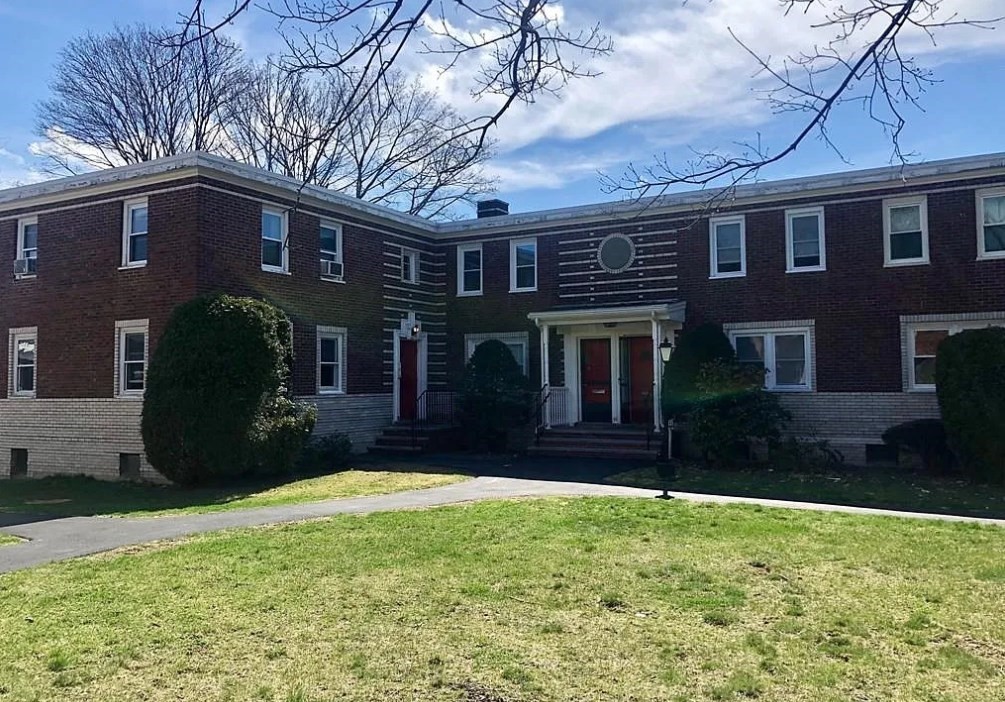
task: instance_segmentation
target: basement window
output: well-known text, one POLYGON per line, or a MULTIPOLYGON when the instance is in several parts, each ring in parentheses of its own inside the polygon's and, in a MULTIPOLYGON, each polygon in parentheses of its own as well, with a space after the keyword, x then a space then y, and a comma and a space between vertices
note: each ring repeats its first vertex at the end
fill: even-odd
POLYGON ((13 448, 10 454, 10 478, 18 478, 27 477, 28 473, 28 450, 21 448, 13 448))

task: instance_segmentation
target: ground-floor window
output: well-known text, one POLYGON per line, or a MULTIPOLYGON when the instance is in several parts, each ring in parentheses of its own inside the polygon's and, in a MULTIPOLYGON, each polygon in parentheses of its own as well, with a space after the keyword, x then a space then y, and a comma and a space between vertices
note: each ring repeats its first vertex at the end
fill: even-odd
POLYGON ((9 371, 11 379, 11 389, 13 397, 34 397, 36 393, 37 363, 37 330, 32 328, 10 330, 10 358, 9 371))
POLYGON ((765 388, 769 390, 790 391, 807 391, 812 389, 811 369, 812 365, 812 336, 809 327, 775 328, 737 328, 729 330, 730 340, 736 350, 738 361, 743 365, 765 369, 765 388))
POLYGON ((346 330, 342 328, 324 327, 318 327, 317 338, 317 381, 319 393, 345 393, 346 357, 346 330))
POLYGON ((465 336, 465 363, 471 358, 476 347, 481 343, 488 340, 497 340, 506 345, 513 355, 517 363, 525 375, 529 372, 528 356, 529 342, 529 334, 525 332, 510 332, 508 333, 494 333, 470 334, 465 336))
POLYGON ((935 387, 937 349, 942 341, 949 336, 968 329, 974 329, 992 326, 1005 327, 1005 313, 990 313, 986 319, 954 320, 949 316, 941 320, 927 317, 922 321, 912 321, 904 324, 905 340, 905 364, 909 390, 934 391, 935 387))
POLYGON ((116 394, 121 397, 142 396, 145 389, 145 380, 148 351, 148 320, 121 321, 116 324, 117 339, 116 344, 116 394))

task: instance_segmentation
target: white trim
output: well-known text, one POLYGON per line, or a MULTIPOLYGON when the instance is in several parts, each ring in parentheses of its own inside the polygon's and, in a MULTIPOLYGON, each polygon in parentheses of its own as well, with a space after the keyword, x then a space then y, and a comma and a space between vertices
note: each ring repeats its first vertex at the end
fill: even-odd
POLYGON ((744 214, 709 218, 709 243, 710 279, 720 279, 746 277, 745 215, 744 214), (740 270, 722 273, 718 271, 717 228, 722 225, 740 224, 740 270))
POLYGON ((39 363, 38 350, 38 327, 23 327, 21 328, 10 328, 9 333, 8 379, 7 397, 11 399, 32 399, 37 397, 38 385, 38 367, 39 363), (33 368, 33 389, 29 391, 18 391, 17 386, 17 346, 20 341, 31 339, 35 344, 35 356, 33 368))
POLYGON ((149 369, 149 323, 147 319, 133 320, 119 321, 115 323, 116 334, 115 353, 114 396, 121 398, 142 398, 145 392, 147 373, 149 369), (126 336, 131 334, 142 334, 144 339, 144 388, 140 390, 124 389, 125 370, 124 349, 126 336))
POLYGON ((334 261, 342 265, 342 276, 328 276, 323 273, 319 273, 320 277, 324 280, 331 282, 345 282, 345 267, 344 256, 343 229, 341 224, 330 219, 320 218, 318 230, 319 236, 319 261, 329 259, 322 259, 321 254, 326 253, 335 255, 334 261), (320 248, 320 235, 321 229, 332 229, 335 233, 336 245, 337 251, 334 252, 320 248))
POLYGON ((401 247, 400 255, 399 280, 412 285, 417 285, 420 281, 420 252, 416 249, 405 247, 401 247), (410 277, 406 277, 405 272, 405 261, 409 260, 409 267, 410 277))
POLYGON ((316 326, 316 362, 315 366, 316 380, 315 386, 318 395, 344 395, 347 391, 347 329, 343 327, 316 326), (334 387, 322 387, 321 382, 321 348, 323 340, 337 340, 337 362, 338 368, 337 379, 338 385, 334 387))
POLYGON ((478 345, 489 340, 497 340, 507 345, 518 344, 522 346, 523 352, 522 372, 529 377, 530 365, 530 355, 529 332, 494 332, 486 333, 464 334, 465 350, 464 362, 466 366, 478 345))
POLYGON ((483 248, 481 243, 474 243, 472 244, 462 244, 457 246, 456 254, 457 288, 456 296, 460 297, 479 296, 483 294, 484 288, 484 257, 483 248), (464 254, 473 251, 477 251, 479 255, 479 280, 478 289, 473 291, 468 291, 464 290, 464 254))
POLYGON ((977 240, 978 260, 993 260, 1005 258, 1005 250, 989 252, 986 251, 986 240, 984 228, 984 200, 988 198, 1005 197, 1005 187, 985 189, 976 191, 975 195, 977 212, 977 240))
MULTIPOLYGON (((34 225, 36 229, 36 247, 32 249, 37 267, 38 237, 38 216, 30 216, 17 219, 16 254, 16 260, 18 260, 26 258, 24 254, 24 235, 26 227, 34 225)), ((37 274, 37 268, 35 273, 15 274, 15 279, 18 280, 35 278, 37 274)))
MULTIPOLYGON (((279 267, 266 264, 262 255, 262 242, 266 239, 263 224, 260 220, 259 247, 261 270, 266 272, 281 273, 285 274, 289 273, 289 248, 288 244, 289 232, 289 220, 287 211, 279 206, 262 205, 261 214, 263 220, 266 214, 280 217, 281 223, 281 249, 282 263, 279 267)), ((269 241, 276 241, 270 237, 269 241)))
POLYGON ((399 320, 398 328, 393 331, 392 390, 393 395, 392 420, 396 422, 400 419, 400 391, 401 371, 400 340, 412 340, 418 342, 417 357, 417 384, 416 393, 418 397, 426 390, 428 385, 429 343, 427 333, 422 330, 422 323, 418 319, 414 311, 399 320), (411 330, 416 325, 420 326, 418 335, 412 335, 411 330))
POLYGON ((993 327, 1005 327, 1005 313, 981 313, 982 319, 960 319, 961 315, 946 315, 942 317, 935 315, 926 315, 911 322, 912 317, 901 317, 901 324, 903 374, 906 392, 936 392, 935 384, 920 384, 916 382, 915 373, 916 334, 920 331, 946 331, 950 336, 965 330, 993 327))
POLYGON ((552 326, 612 322, 648 321, 653 319, 683 323, 685 318, 686 302, 655 305, 631 305, 623 307, 602 307, 530 313, 527 318, 537 323, 546 322, 552 326))
POLYGON ((786 273, 792 273, 813 272, 826 271, 825 207, 820 206, 814 207, 787 209, 785 213, 786 239, 786 273), (819 265, 814 266, 795 267, 794 252, 794 230, 792 224, 793 219, 800 217, 806 217, 816 215, 818 223, 819 265))
POLYGON ((929 250, 928 209, 926 195, 883 200, 883 232, 884 254, 884 267, 898 267, 903 266, 926 265, 930 263, 929 250), (922 243, 922 256, 908 259, 891 259, 891 233, 890 210, 894 208, 908 207, 915 206, 919 208, 922 243))
POLYGON ((736 350, 736 337, 763 336, 764 343, 765 389, 773 392, 788 393, 797 393, 814 392, 816 385, 815 339, 815 323, 810 319, 798 323, 780 322, 728 324, 724 325, 724 329, 727 333, 731 344, 736 350), (802 335, 804 344, 805 376, 806 383, 799 385, 777 385, 775 377, 776 363, 775 337, 802 335))
POLYGON ((537 237, 527 237, 516 239, 510 239, 510 255, 509 259, 510 279, 510 286, 509 293, 515 293, 534 292, 538 290, 539 256, 537 237), (534 251, 534 285, 527 287, 518 287, 517 282, 517 267, 516 262, 517 258, 516 253, 518 247, 523 245, 532 244, 534 251))
POLYGON ((147 266, 150 248, 147 249, 147 258, 135 261, 129 261, 130 247, 130 240, 133 236, 142 235, 147 237, 147 243, 149 247, 149 218, 148 197, 126 200, 123 204, 123 217, 121 250, 121 265, 120 270, 147 266), (131 232, 131 214, 134 209, 147 209, 147 231, 139 233, 131 232))

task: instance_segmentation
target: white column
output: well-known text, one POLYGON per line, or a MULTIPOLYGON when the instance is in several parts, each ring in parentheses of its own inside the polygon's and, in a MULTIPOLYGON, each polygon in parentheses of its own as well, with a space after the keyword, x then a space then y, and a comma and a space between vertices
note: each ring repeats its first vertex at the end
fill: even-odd
POLYGON ((661 411, 661 395, 662 365, 659 348, 660 341, 660 326, 658 320, 653 316, 652 321, 653 359, 654 394, 653 401, 653 419, 655 427, 657 431, 661 428, 661 423, 660 419, 661 411))
MULTIPOLYGON (((541 387, 548 391, 550 374, 549 353, 549 335, 550 333, 548 324, 544 324, 539 327, 541 337, 540 340, 540 347, 541 359, 540 363, 541 371, 541 387)), ((550 429, 550 397, 543 409, 545 427, 550 429)))

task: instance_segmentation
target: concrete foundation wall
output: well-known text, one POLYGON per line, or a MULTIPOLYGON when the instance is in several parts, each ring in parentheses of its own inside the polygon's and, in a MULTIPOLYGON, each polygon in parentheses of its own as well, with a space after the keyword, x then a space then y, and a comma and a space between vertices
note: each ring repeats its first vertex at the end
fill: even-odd
POLYGON ((792 393, 781 396, 783 404, 793 415, 793 421, 789 428, 791 434, 801 437, 814 437, 828 442, 843 453, 846 461, 851 464, 865 464, 865 445, 882 443, 881 435, 887 428, 907 421, 924 418, 936 418, 940 416, 935 393, 792 393))

